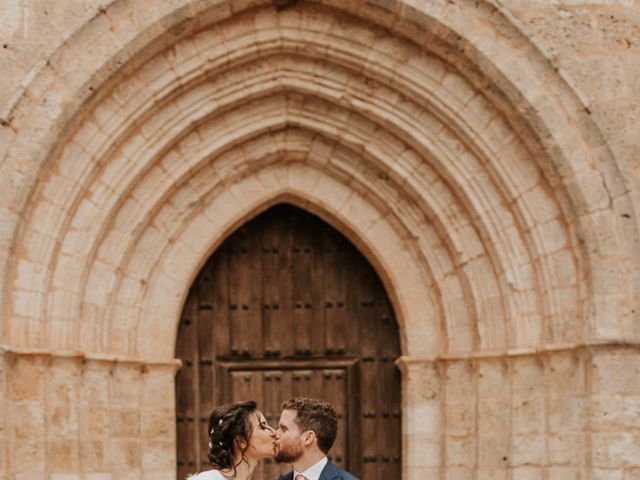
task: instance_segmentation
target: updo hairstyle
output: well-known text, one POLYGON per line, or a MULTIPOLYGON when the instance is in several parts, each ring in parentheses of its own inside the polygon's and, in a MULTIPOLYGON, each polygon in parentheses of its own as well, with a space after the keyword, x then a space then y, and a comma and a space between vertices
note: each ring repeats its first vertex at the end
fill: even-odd
POLYGON ((210 416, 209 425, 210 448, 208 457, 213 467, 219 470, 234 470, 231 478, 235 478, 237 472, 236 467, 242 462, 247 460, 244 455, 247 449, 252 432, 252 426, 250 416, 258 409, 255 401, 246 401, 222 405, 213 410, 210 416), (240 446, 243 439, 245 443, 244 449, 240 446), (240 460, 236 460, 239 456, 240 460))

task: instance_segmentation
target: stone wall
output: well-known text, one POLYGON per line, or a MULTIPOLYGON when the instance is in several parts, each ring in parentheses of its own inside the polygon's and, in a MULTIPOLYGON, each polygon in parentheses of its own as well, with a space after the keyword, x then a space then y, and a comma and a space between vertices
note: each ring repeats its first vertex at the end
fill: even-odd
POLYGON ((635 1, 301 0, 281 9, 269 0, 156 1, 108 0, 0 1, 0 370, 0 479, 111 480, 174 477, 173 359, 178 316, 190 284, 203 262, 230 231, 275 202, 287 201, 314 212, 339 229, 359 247, 383 279, 399 320, 403 349, 404 479, 638 480, 639 476, 640 238, 637 214, 640 146, 640 6, 635 1))
MULTIPOLYGON (((640 109, 637 104, 640 93, 640 40, 640 7, 637 0, 499 0, 493 2, 517 23, 526 35, 531 38, 582 97, 617 156, 624 164, 625 172, 634 186, 640 183, 640 169, 637 161, 640 145, 634 126, 640 122, 640 109)), ((0 118, 7 120, 13 104, 24 90, 34 72, 43 65, 60 44, 111 2, 106 0, 72 0, 50 3, 37 0, 5 0, 0 6, 0 67, 3 74, 0 78, 0 118)), ((373 1, 370 3, 383 5, 396 3, 373 1)))
POLYGON ((640 396, 640 355, 636 349, 618 345, 601 345, 593 347, 489 357, 480 356, 464 359, 403 359, 399 361, 404 373, 406 410, 408 430, 404 453, 408 458, 407 479, 436 478, 444 465, 448 479, 463 480, 477 479, 560 480, 591 479, 595 480, 636 479, 640 471, 640 434, 638 415, 640 396))
POLYGON ((147 478, 175 480, 175 397, 173 382, 177 364, 148 364, 71 355, 61 356, 43 352, 2 350, 0 357, 2 396, 2 412, 0 478, 23 479, 47 478, 56 480, 83 479, 91 480, 147 478))

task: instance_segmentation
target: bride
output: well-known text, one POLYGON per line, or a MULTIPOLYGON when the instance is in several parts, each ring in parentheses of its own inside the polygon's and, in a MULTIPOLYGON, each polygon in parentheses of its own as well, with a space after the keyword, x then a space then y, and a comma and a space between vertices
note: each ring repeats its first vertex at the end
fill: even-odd
POLYGON ((255 401, 247 401, 223 405, 217 408, 211 413, 209 421, 209 459, 214 469, 187 477, 187 480, 250 480, 257 464, 261 459, 273 456, 273 442, 272 435, 274 431, 267 423, 263 414, 258 410, 255 401))

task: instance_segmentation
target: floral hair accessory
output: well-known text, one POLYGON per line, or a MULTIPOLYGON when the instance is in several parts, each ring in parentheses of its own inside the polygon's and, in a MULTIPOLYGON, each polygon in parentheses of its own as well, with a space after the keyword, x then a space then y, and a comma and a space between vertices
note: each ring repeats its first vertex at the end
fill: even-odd
MULTIPOLYGON (((222 426, 223 422, 223 421, 221 418, 218 422, 218 427, 222 426)), ((215 429, 213 428, 211 428, 210 433, 210 435, 213 435, 215 431, 215 429)))

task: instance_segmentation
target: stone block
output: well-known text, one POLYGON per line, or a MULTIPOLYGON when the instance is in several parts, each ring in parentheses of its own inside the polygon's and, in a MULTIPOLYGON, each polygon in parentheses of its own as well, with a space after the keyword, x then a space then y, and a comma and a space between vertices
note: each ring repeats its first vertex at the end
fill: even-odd
POLYGON ((513 405, 512 431, 516 434, 539 434, 544 433, 547 413, 545 410, 545 400, 543 396, 538 394, 527 398, 514 398, 513 405))
POLYGON ((477 378, 478 386, 478 395, 480 399, 497 398, 505 398, 505 393, 510 387, 510 373, 509 364, 507 360, 499 358, 500 359, 484 359, 477 362, 477 368, 478 374, 477 378))
POLYGON ((439 401, 442 394, 442 381, 436 365, 430 362, 416 363, 411 362, 404 365, 406 371, 407 395, 406 402, 407 412, 410 412, 413 406, 418 406, 425 402, 436 400, 439 401))
POLYGON ((173 438, 175 435, 175 416, 176 414, 174 409, 160 408, 146 408, 141 412, 142 418, 142 435, 146 438, 150 439, 167 438, 173 438))
POLYGON ((536 249, 541 254, 550 254, 564 249, 568 244, 568 240, 567 233, 564 226, 555 218, 544 223, 538 224, 535 227, 531 229, 530 238, 536 249))
MULTIPOLYGON (((109 441, 102 438, 107 438, 105 437, 98 439, 89 437, 80 442, 79 457, 81 470, 87 472, 96 472, 92 475, 103 475, 107 474, 98 472, 109 472, 109 441)), ((111 476, 109 476, 109 480, 111 480, 111 476)))
POLYGON ((111 423, 110 421, 109 408, 106 406, 95 405, 97 406, 84 406, 80 408, 80 414, 81 434, 87 438, 105 437, 109 435, 111 423))
POLYGON ((488 468, 500 470, 505 469, 511 465, 511 441, 508 434, 497 433, 492 435, 488 434, 481 434, 478 438, 478 464, 480 468, 488 468))
POLYGON ((110 423, 111 427, 110 432, 111 436, 115 438, 122 437, 137 438, 140 436, 141 428, 140 410, 136 407, 114 408, 110 410, 110 423))
POLYGON ((615 433, 595 433, 591 435, 592 451, 592 463, 594 467, 603 468, 611 468, 636 467, 640 466, 640 436, 627 432, 619 432, 615 433))
POLYGON ((588 402, 585 398, 576 397, 558 396, 552 395, 549 399, 549 412, 548 427, 550 432, 558 433, 567 432, 578 432, 584 429, 588 420, 588 402))
POLYGON ((2 478, 3 474, 7 472, 8 466, 7 459, 7 453, 9 450, 8 443, 6 439, 4 434, 0 434, 0 478, 2 478))
POLYGON ((593 468, 588 471, 588 478, 591 480, 625 480, 625 472, 620 469, 611 469, 593 468))
POLYGON ((173 442, 166 439, 156 439, 158 440, 146 441, 143 442, 142 455, 142 466, 144 471, 163 470, 171 470, 176 465, 176 452, 175 445, 173 442))
POLYGON ((35 356, 20 356, 15 358, 15 362, 11 367, 12 374, 8 378, 9 393, 11 400, 15 402, 26 401, 40 400, 44 398, 45 387, 46 383, 46 372, 43 358, 35 356))
POLYGON ((589 408, 590 424, 591 428, 600 431, 616 431, 621 429, 622 425, 623 405, 624 397, 620 395, 613 395, 605 394, 591 396, 589 408))
POLYGON ((620 394, 635 394, 640 391, 640 355, 623 353, 624 354, 598 353, 593 356, 592 363, 592 388, 593 392, 607 395, 620 394))
POLYGON ((512 446, 512 459, 511 464, 514 466, 537 465, 545 465, 547 461, 546 440, 545 435, 533 434, 526 435, 514 435, 512 446))
POLYGON ((142 375, 139 366, 130 364, 123 364, 115 366, 109 384, 109 400, 112 405, 119 405, 136 406, 140 405, 142 386, 142 375))
POLYGON ((51 471, 59 474, 63 473, 68 474, 76 474, 79 470, 79 442, 77 437, 66 438, 62 437, 54 436, 54 438, 48 442, 47 449, 47 468, 51 471))
POLYGON ((543 366, 541 359, 533 356, 526 356, 513 358, 512 363, 512 369, 513 373, 512 380, 513 397, 520 397, 529 398, 534 395, 544 394, 546 381, 543 366))
POLYGON ((581 469, 577 467, 563 466, 558 466, 554 467, 550 467, 548 470, 548 480, 581 480, 581 469))
POLYGON ((560 434, 551 434, 548 438, 548 442, 549 464, 556 466, 580 466, 585 465, 587 454, 586 433, 562 433, 560 434))
POLYGON ((445 476, 446 480, 474 480, 474 469, 470 467, 450 466, 446 470, 446 474, 445 476))
POLYGON ((475 432, 475 412, 476 404, 471 400, 466 401, 448 401, 446 407, 446 430, 449 435, 460 436, 465 436, 475 432))
POLYGON ((438 436, 410 434, 405 437, 406 441, 403 445, 403 455, 409 468, 416 467, 431 468, 440 466, 442 461, 442 454, 443 444, 442 439, 438 436))
POLYGON ((509 470, 505 468, 480 468, 476 470, 478 480, 506 480, 510 478, 509 470))
POLYGON ((436 478, 440 475, 441 469, 437 467, 426 467, 419 465, 408 465, 405 470, 407 476, 407 480, 423 480, 427 478, 436 478))
POLYGON ((453 361, 446 364, 446 382, 445 387, 446 389, 447 401, 459 401, 467 399, 473 399, 475 396, 475 374, 472 363, 468 361, 453 361))
POLYGON ((430 435, 439 433, 443 429, 441 414, 442 416, 442 404, 438 401, 428 401, 417 405, 413 405, 408 408, 405 414, 409 421, 407 430, 407 434, 414 435, 430 435))
POLYGON ((33 438, 33 432, 45 432, 45 405, 43 401, 30 401, 26 402, 21 402, 13 404, 11 411, 12 415, 11 422, 14 438, 27 440, 25 439, 33 438))
POLYGON ((147 406, 173 408, 175 403, 175 387, 174 383, 175 375, 172 368, 168 368, 164 367, 150 367, 146 374, 142 378, 143 383, 142 388, 142 404, 147 406))
POLYGON ((154 470, 147 472, 143 472, 143 480, 175 480, 175 473, 174 471, 175 467, 171 468, 171 469, 163 471, 154 470))
POLYGON ((507 398, 491 400, 482 400, 478 402, 477 425, 479 433, 484 436, 508 436, 511 431, 512 417, 511 408, 511 398, 507 398))
POLYGON ((520 480, 545 480, 545 469, 540 466, 519 466, 512 469, 512 478, 520 480))
POLYGON ((613 9, 608 12, 600 12, 596 18, 601 40, 603 49, 611 52, 632 50, 636 52, 640 51, 640 42, 637 41, 640 36, 640 23, 635 15, 628 15, 625 10, 614 11, 613 9))
POLYGON ((139 470, 142 464, 142 455, 141 443, 139 439, 111 439, 109 442, 109 449, 108 453, 110 470, 114 473, 131 472, 139 470))
POLYGON ((545 372, 548 384, 548 388, 551 394, 556 395, 580 396, 586 394, 586 378, 585 361, 580 354, 573 352, 555 352, 550 354, 546 357, 545 366, 545 372))
POLYGON ((640 395, 628 395, 623 397, 622 412, 622 417, 621 419, 623 428, 630 429, 637 429, 640 425, 640 395))
POLYGON ((476 438, 471 436, 463 437, 458 437, 446 436, 445 446, 446 458, 445 460, 447 467, 466 467, 471 468, 475 466, 477 461, 476 456, 476 438))
POLYGON ((41 438, 35 438, 32 436, 29 438, 24 438, 17 439, 12 442, 11 459, 13 465, 20 465, 20 473, 32 473, 33 478, 38 478, 38 473, 43 472, 46 468, 46 456, 45 458, 46 447, 41 438))
POLYGON ((51 432, 55 432, 55 435, 66 436, 78 433, 79 429, 79 415, 78 406, 74 404, 69 404, 63 405, 60 404, 56 405, 49 405, 47 415, 47 424, 48 428, 51 432))

